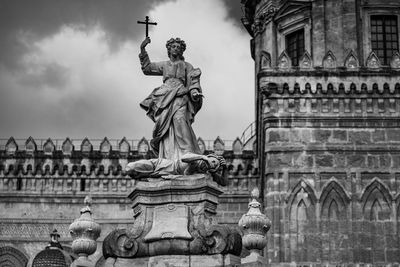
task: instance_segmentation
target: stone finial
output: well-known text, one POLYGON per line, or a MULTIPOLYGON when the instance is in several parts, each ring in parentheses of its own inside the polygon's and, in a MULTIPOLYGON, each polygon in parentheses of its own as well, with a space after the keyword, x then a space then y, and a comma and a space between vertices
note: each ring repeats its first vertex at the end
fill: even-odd
POLYGON ((238 224, 243 232, 242 242, 244 247, 250 251, 250 255, 242 260, 242 263, 261 261, 265 263, 267 259, 260 255, 260 251, 267 245, 266 235, 269 229, 270 229, 271 223, 267 216, 261 213, 261 204, 257 200, 259 197, 259 190, 256 188, 254 188, 251 193, 252 200, 249 204, 249 209, 247 213, 243 215, 238 224))
POLYGON ((50 237, 51 239, 50 243, 50 247, 57 247, 62 249, 62 247, 60 243, 59 242, 60 235, 57 230, 58 229, 54 229, 52 233, 50 233, 50 237))
POLYGON ((86 196, 83 203, 87 206, 80 210, 81 216, 72 223, 69 228, 70 233, 73 240, 72 247, 72 251, 80 257, 70 266, 95 266, 95 263, 91 262, 88 258, 88 256, 94 253, 97 248, 97 244, 96 240, 100 235, 101 230, 100 225, 93 220, 92 215, 91 209, 92 199, 90 196, 86 196))

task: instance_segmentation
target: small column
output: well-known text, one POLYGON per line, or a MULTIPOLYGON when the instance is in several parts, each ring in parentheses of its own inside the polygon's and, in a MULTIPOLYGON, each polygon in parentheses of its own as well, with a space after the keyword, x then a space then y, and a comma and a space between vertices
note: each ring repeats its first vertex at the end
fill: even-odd
POLYGON ((90 196, 86 196, 84 202, 87 206, 80 210, 81 216, 72 223, 69 228, 70 234, 73 239, 72 246, 72 251, 80 257, 72 263, 70 267, 94 267, 96 263, 91 261, 88 256, 92 254, 96 251, 97 247, 96 239, 100 236, 101 229, 99 224, 94 221, 92 217, 92 213, 90 207, 92 203, 92 200, 90 196))
POLYGON ((247 213, 243 215, 238 224, 240 228, 243 232, 242 243, 244 247, 250 251, 250 255, 246 257, 241 260, 242 266, 267 266, 267 258, 262 256, 260 252, 267 244, 266 234, 270 228, 271 224, 270 220, 268 219, 266 215, 262 214, 260 209, 261 205, 257 200, 259 197, 259 190, 256 188, 254 188, 251 193, 252 200, 249 204, 249 209, 247 213))

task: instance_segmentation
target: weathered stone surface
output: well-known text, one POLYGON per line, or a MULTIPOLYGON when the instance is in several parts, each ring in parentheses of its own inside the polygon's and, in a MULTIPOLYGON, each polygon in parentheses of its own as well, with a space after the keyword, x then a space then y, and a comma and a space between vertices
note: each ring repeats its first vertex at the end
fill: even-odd
MULTIPOLYGON (((376 51, 372 51, 371 24, 375 11, 384 16, 398 16, 393 8, 400 8, 400 2, 379 0, 375 1, 251 1, 244 1, 246 28, 253 38, 255 63, 259 62, 259 51, 268 51, 272 60, 292 48, 287 42, 295 33, 304 38, 304 50, 309 52, 312 65, 307 69, 282 64, 269 71, 259 71, 255 68, 256 102, 262 101, 263 107, 256 107, 256 114, 262 114, 266 137, 264 160, 264 202, 266 214, 271 217, 272 225, 266 251, 271 266, 376 265, 395 265, 399 259, 394 259, 392 251, 400 252, 397 243, 391 242, 386 233, 386 225, 391 225, 391 231, 399 242, 398 191, 400 175, 400 132, 400 94, 399 71, 388 58, 385 66, 376 51), (279 136, 270 141, 268 136, 272 133, 289 132, 289 141, 279 136), (252 23, 264 22, 263 31, 253 31, 252 23), (268 16, 261 16, 269 9, 272 14, 268 16), (301 133, 310 133, 309 137, 301 133)), ((398 53, 391 60, 398 60, 398 53)), ((291 63, 298 59, 292 58, 291 63)))
POLYGON ((357 144, 370 144, 371 142, 371 133, 368 131, 350 131, 349 134, 349 141, 354 143, 357 144))
POLYGON ((188 231, 188 225, 189 211, 187 206, 184 205, 168 204, 161 206, 155 207, 153 211, 153 223, 151 227, 150 232, 144 237, 144 241, 147 242, 155 241, 165 239, 175 239, 190 240, 193 238, 188 231))
POLYGON ((187 176, 170 177, 170 180, 159 179, 152 182, 138 182, 129 197, 132 199, 135 222, 129 230, 115 230, 108 235, 103 244, 103 254, 105 258, 117 258, 122 257, 137 258, 162 255, 193 255, 234 254, 239 255, 241 250, 241 238, 238 232, 225 226, 215 225, 215 214, 219 196, 222 192, 208 175, 193 175, 187 176))
POLYGON ((106 267, 126 267, 131 266, 154 267, 181 267, 185 266, 202 267, 229 267, 240 266, 240 257, 228 254, 226 255, 195 255, 191 256, 187 255, 179 255, 157 256, 141 258, 129 259, 125 259, 119 258, 115 260, 109 260, 109 265, 106 265, 106 267))

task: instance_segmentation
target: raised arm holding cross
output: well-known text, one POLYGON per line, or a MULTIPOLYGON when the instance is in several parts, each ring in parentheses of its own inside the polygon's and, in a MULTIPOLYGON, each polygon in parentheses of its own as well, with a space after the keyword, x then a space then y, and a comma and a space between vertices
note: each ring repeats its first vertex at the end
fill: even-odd
POLYGON ((145 24, 145 32, 146 36, 145 36, 147 39, 148 35, 148 26, 151 25, 157 25, 157 23, 155 22, 149 22, 149 18, 147 15, 145 18, 145 21, 137 21, 138 24, 145 24))

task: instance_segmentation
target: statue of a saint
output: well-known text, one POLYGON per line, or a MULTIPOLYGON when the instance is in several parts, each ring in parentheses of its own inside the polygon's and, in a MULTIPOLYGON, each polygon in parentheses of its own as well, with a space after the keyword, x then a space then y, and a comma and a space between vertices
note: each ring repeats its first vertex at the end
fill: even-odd
POLYGON ((186 45, 184 41, 178 38, 168 40, 166 45, 168 52, 169 60, 160 62, 151 62, 145 48, 151 42, 149 36, 141 43, 141 52, 139 56, 144 75, 156 75, 163 76, 163 84, 159 87, 155 88, 152 92, 140 105, 146 111, 148 116, 155 122, 151 144, 153 151, 161 158, 174 160, 180 159, 186 152, 199 153, 199 149, 196 137, 191 126, 195 115, 200 109, 202 105, 202 97, 200 83, 200 77, 201 73, 200 69, 194 69, 192 65, 184 61, 183 53, 186 49, 186 45))
POLYGON ((195 116, 202 106, 202 91, 200 85, 200 79, 201 71, 184 60, 183 53, 186 48, 185 42, 179 38, 171 38, 166 44, 169 60, 158 62, 151 62, 145 48, 152 41, 147 37, 142 43, 139 57, 143 73, 147 75, 157 75, 163 77, 163 84, 159 87, 155 88, 147 98, 139 104, 154 122, 153 137, 150 144, 153 151, 157 154, 158 158, 133 162, 128 164, 127 169, 133 178, 145 176, 150 177, 160 177, 164 175, 178 175, 209 172, 215 172, 226 166, 223 158, 212 155, 205 156, 200 154, 200 150, 197 143, 197 139, 191 126, 195 116))

